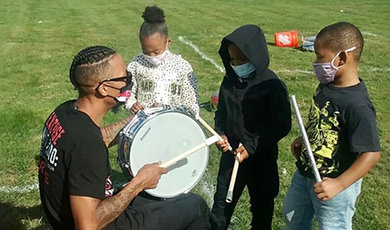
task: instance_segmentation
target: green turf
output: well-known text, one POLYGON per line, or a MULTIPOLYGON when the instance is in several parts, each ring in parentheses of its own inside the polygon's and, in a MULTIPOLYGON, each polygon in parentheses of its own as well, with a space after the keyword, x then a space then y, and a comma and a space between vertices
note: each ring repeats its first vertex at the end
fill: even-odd
MULTIPOLYGON (((291 71, 296 70, 311 71, 311 64, 315 54, 290 48, 279 48, 273 45, 275 32, 297 30, 306 36, 314 35, 326 25, 340 21, 352 22, 360 28, 365 38, 365 46, 360 65, 360 76, 365 80, 376 108, 382 148, 382 160, 365 178, 354 218, 354 229, 388 229, 390 217, 389 202, 390 140, 390 104, 389 100, 390 76, 389 54, 390 50, 390 2, 386 0, 360 1, 257 1, 253 0, 247 1, 179 1, 175 0, 157 1, 77 1, 73 0, 63 1, 2 0, 0 11, 0 195, 0 229, 47 229, 48 225, 42 216, 38 190, 26 192, 20 190, 37 183, 36 159, 39 151, 42 126, 49 113, 60 103, 77 96, 68 79, 68 70, 73 57, 80 49, 87 46, 100 44, 109 46, 117 50, 127 62, 140 51, 137 32, 142 20, 140 15, 146 5, 158 3, 165 11, 170 34, 172 38, 172 51, 180 54, 191 63, 198 77, 200 102, 208 102, 212 91, 217 89, 223 76, 211 63, 203 59, 190 47, 179 41, 179 35, 191 41, 207 55, 221 65, 217 52, 222 37, 240 25, 250 23, 257 24, 264 30, 268 43, 272 69, 284 80, 291 94, 296 94, 302 114, 307 114, 310 98, 316 84, 315 75, 291 71)), ((274 229, 279 229, 283 222, 281 215, 282 202, 294 170, 294 161, 289 151, 289 145, 299 133, 294 117, 293 129, 289 135, 280 142, 279 164, 281 180, 280 194, 277 198, 274 216, 274 229)), ((208 169, 204 177, 194 191, 200 194, 211 204, 220 153, 212 146, 208 169)), ((247 192, 245 193, 236 209, 231 229, 249 229, 250 217, 247 192)), ((123 175, 116 163, 117 148, 110 148, 110 157, 116 179, 121 180, 123 175)), ((213 110, 202 109, 201 116, 212 125, 213 110)), ((109 123, 126 115, 122 110, 119 114, 110 113, 104 123, 109 123)))

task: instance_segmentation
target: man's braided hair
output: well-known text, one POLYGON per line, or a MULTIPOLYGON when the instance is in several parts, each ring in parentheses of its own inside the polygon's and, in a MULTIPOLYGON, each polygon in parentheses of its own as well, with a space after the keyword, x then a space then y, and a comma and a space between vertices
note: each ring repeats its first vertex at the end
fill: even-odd
POLYGON ((92 86, 98 82, 102 79, 109 69, 109 61, 116 52, 112 49, 108 47, 104 46, 92 46, 84 49, 79 52, 74 58, 70 68, 69 74, 70 80, 73 85, 77 90, 84 86, 88 87, 92 86))

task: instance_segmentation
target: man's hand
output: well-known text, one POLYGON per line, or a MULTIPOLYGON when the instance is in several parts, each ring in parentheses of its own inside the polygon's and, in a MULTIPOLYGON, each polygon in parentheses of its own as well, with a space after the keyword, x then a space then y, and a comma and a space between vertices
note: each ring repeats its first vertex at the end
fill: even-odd
POLYGON ((230 144, 229 143, 227 139, 226 135, 222 135, 221 137, 223 140, 222 142, 221 140, 216 142, 216 145, 219 150, 223 152, 227 152, 229 149, 230 144))
POLYGON ((343 185, 341 184, 337 178, 329 178, 325 177, 324 179, 323 177, 323 181, 319 182, 314 185, 314 190, 317 195, 318 199, 322 201, 327 201, 331 199, 345 189, 343 185))
POLYGON ((295 158, 298 160, 300 156, 301 152, 302 144, 302 137, 299 137, 295 139, 291 145, 291 151, 295 158))
POLYGON ((249 154, 243 145, 240 145, 235 151, 236 156, 239 152, 241 154, 240 159, 240 161, 239 159, 240 163, 249 157, 249 154))
POLYGON ((143 166, 138 172, 135 178, 138 181, 143 184, 143 189, 151 189, 156 188, 160 178, 161 178, 161 175, 167 173, 167 169, 165 168, 160 168, 161 162, 157 162, 159 163, 148 164, 143 166))
POLYGON ((139 110, 143 110, 144 108, 144 107, 141 103, 137 102, 136 102, 131 106, 130 111, 133 115, 134 114, 138 112, 139 110))

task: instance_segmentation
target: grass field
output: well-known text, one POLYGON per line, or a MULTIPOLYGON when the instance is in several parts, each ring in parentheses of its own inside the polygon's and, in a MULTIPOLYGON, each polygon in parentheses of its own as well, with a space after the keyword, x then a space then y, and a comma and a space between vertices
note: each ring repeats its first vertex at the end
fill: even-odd
MULTIPOLYGON (((377 110, 377 118, 382 149, 382 159, 364 180, 362 194, 358 200, 356 213, 354 217, 354 229, 389 229, 390 211, 389 179, 390 165, 390 89, 390 2, 386 0, 360 1, 330 1, 322 2, 311 0, 295 1, 205 1, 126 1, 112 0, 78 1, 74 0, 40 1, 2 0, 0 13, 0 229, 49 229, 43 217, 37 186, 37 170, 36 161, 39 150, 42 126, 49 113, 60 103, 77 96, 68 79, 68 70, 73 57, 83 47, 99 44, 110 46, 119 52, 127 62, 140 51, 138 39, 138 29, 142 21, 141 14, 146 5, 157 4, 164 9, 172 41, 171 51, 181 54, 191 63, 198 77, 200 102, 208 102, 212 91, 218 88, 223 75, 210 60, 215 60, 217 65, 222 66, 217 51, 222 37, 241 25, 250 23, 259 25, 264 30, 268 42, 271 62, 270 68, 275 70, 288 87, 291 94, 296 94, 302 114, 307 114, 310 97, 317 83, 310 69, 315 54, 290 48, 279 48, 273 45, 275 32, 297 30, 306 36, 314 35, 326 25, 340 21, 348 21, 358 26, 364 35, 365 45, 360 65, 360 76, 365 80, 373 102, 377 110), (206 60, 190 46, 179 40, 180 36, 200 49, 210 59, 206 60)), ((277 198, 274 216, 274 229, 279 229, 283 224, 281 213, 282 202, 294 171, 294 161, 288 146, 299 133, 294 117, 293 128, 289 135, 280 142, 279 169, 281 180, 280 194, 277 198)), ((214 145, 211 149, 208 171, 194 191, 202 195, 210 204, 215 185, 219 156, 214 145)), ((248 196, 244 194, 235 212, 231 229, 248 229, 251 215, 249 211, 248 196)), ((120 181, 123 177, 116 162, 117 151, 115 147, 110 149, 110 157, 114 172, 113 176, 120 181)), ((118 114, 110 113, 104 122, 109 123, 127 115, 122 111, 118 114)), ((201 116, 212 125, 213 111, 202 109, 201 116)))

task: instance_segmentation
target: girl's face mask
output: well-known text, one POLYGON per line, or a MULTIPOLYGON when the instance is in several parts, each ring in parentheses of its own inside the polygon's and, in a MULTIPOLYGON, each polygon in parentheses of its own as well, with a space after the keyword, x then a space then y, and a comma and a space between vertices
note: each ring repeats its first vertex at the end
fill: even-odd
POLYGON ((161 64, 166 57, 169 51, 168 52, 168 48, 166 48, 162 53, 154 56, 151 56, 143 54, 143 55, 151 64, 156 65, 156 66, 161 64))
MULTIPOLYGON (((333 58, 330 62, 318 63, 313 62, 312 64, 313 66, 314 72, 318 80, 321 84, 327 84, 334 81, 334 79, 338 69, 342 66, 338 67, 334 66, 334 61, 336 58, 342 51, 339 51, 333 58)), ((346 50, 344 52, 348 53, 356 49, 356 46, 353 46, 353 47, 346 50)))
POLYGON ((152 64, 156 66, 161 64, 164 60, 168 54, 169 52, 168 40, 165 45, 165 50, 161 53, 157 55, 151 56, 144 54, 143 53, 144 58, 150 62, 152 64))

